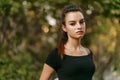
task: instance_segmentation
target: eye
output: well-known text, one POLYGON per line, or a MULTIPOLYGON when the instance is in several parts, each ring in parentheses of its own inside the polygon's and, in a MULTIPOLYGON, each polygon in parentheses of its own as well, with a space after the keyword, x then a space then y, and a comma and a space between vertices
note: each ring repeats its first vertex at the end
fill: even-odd
POLYGON ((74 26, 76 24, 74 23, 70 23, 71 26, 74 26))
POLYGON ((81 19, 79 23, 82 24, 86 21, 83 19, 82 20, 81 19))

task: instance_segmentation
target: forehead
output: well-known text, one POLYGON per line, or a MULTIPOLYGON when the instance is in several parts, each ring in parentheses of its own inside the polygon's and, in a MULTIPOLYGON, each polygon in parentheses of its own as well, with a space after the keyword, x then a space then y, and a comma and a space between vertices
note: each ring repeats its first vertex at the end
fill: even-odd
POLYGON ((75 21, 80 20, 84 18, 83 14, 79 11, 75 11, 77 12, 70 12, 66 13, 65 17, 65 21, 75 21))

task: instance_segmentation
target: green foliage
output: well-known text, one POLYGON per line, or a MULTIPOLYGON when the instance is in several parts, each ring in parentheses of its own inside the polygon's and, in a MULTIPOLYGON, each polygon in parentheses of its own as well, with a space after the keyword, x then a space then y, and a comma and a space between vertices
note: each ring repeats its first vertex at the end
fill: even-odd
MULTIPOLYGON (((119 27, 115 26, 119 26, 120 12, 120 0, 96 0, 98 1, 92 0, 61 0, 0 0, 0 80, 8 80, 6 79, 13 80, 38 80, 38 79, 40 75, 43 64, 48 54, 56 45, 59 36, 57 36, 59 20, 63 7, 69 4, 75 4, 80 5, 83 10, 86 21, 87 29, 86 34, 82 41, 83 41, 83 45, 91 47, 92 43, 95 48, 92 49, 96 50, 96 60, 98 67, 99 68, 97 72, 99 73, 98 76, 102 75, 99 71, 104 71, 108 66, 105 66, 109 63, 109 66, 115 66, 116 71, 117 70, 119 66, 116 66, 116 65, 119 61, 120 58, 119 53, 120 52, 119 45, 119 41, 120 37, 118 36, 119 34, 119 27), (56 20, 56 25, 51 25, 49 24, 47 19, 45 17, 49 15, 56 20), (111 56, 113 60, 111 65, 109 62, 109 58, 111 59, 111 56), (109 50, 109 46, 111 46, 113 51, 109 50), (114 26, 115 31, 112 31, 112 30, 114 26), (87 13, 87 12, 91 12, 92 13, 87 13), (116 54, 116 57, 113 55, 116 54), (106 58, 106 61, 103 59, 106 58), (103 65, 104 63, 104 66, 100 66, 103 65)), ((101 80, 103 79, 98 79, 101 80)))
POLYGON ((101 3, 104 8, 105 8, 105 11, 103 12, 105 16, 110 17, 118 17, 116 18, 120 17, 120 0, 113 0, 115 1, 110 0, 108 1, 104 1, 101 3))
POLYGON ((14 53, 14 54, 9 52, 9 55, 1 54, 0 59, 0 67, 1 65, 0 70, 0 79, 3 80, 8 80, 6 79, 13 80, 37 80, 39 79, 40 71, 37 71, 42 68, 42 64, 38 63, 38 61, 34 61, 34 59, 33 59, 31 54, 27 52, 23 53, 14 53))

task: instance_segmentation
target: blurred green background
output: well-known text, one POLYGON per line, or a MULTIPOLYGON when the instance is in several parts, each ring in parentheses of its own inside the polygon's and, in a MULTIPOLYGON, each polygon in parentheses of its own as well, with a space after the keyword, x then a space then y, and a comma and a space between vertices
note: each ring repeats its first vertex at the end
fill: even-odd
POLYGON ((64 7, 69 4, 75 4, 80 5, 84 12, 84 14, 86 21, 87 29, 86 34, 82 41, 83 41, 83 45, 90 47, 93 51, 95 55, 94 58, 96 66, 96 71, 93 80, 120 80, 120 63, 119 65, 120 57, 120 0, 0 0, 0 80, 39 80, 39 76, 40 76, 43 64, 46 58, 49 53, 56 45, 59 37, 58 34, 58 29, 61 13, 64 7))

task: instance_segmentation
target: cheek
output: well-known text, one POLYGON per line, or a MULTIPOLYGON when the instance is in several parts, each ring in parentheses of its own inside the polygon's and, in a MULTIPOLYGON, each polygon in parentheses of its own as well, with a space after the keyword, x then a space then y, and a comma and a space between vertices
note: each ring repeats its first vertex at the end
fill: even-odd
POLYGON ((69 32, 73 32, 74 28, 71 26, 70 25, 66 25, 66 31, 69 32))
POLYGON ((86 30, 86 24, 83 25, 84 31, 86 30))
POLYGON ((71 29, 66 29, 67 34, 68 33, 72 33, 74 31, 71 29))
POLYGON ((74 30, 70 28, 67 26, 66 29, 67 34, 69 35, 74 34, 74 30))
POLYGON ((86 30, 86 26, 84 26, 84 30, 86 30))

